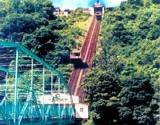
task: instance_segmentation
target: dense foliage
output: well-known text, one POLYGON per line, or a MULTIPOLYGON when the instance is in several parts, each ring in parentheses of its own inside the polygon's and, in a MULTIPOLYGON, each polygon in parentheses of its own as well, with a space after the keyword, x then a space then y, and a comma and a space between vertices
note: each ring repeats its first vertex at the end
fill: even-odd
POLYGON ((69 56, 72 49, 77 47, 81 40, 85 31, 74 24, 78 22, 84 22, 89 19, 89 15, 85 14, 79 9, 70 13, 68 17, 59 17, 54 15, 53 12, 55 9, 52 4, 49 0, 18 0, 14 1, 10 0, 2 0, 0 3, 0 41, 7 41, 18 42, 24 45, 34 53, 42 58, 47 62, 53 66, 63 71, 67 75, 70 71, 71 67, 69 60, 69 56), (79 43, 76 42, 79 40, 79 43))
POLYGON ((160 22, 159 24, 160 16, 160 5, 156 2, 147 0, 143 1, 137 0, 128 0, 128 2, 123 2, 120 7, 116 8, 112 12, 106 11, 104 17, 102 29, 102 34, 100 54, 98 54, 94 62, 92 71, 87 75, 84 86, 87 93, 87 98, 91 105, 91 117, 96 125, 156 125, 156 115, 158 107, 157 102, 157 97, 159 96, 159 92, 157 90, 160 84, 160 69, 160 62, 159 58, 160 53, 159 49, 160 45, 160 22))
POLYGON ((54 8, 51 3, 46 0, 47 1, 42 1, 38 0, 34 1, 24 0, 17 4, 16 3, 11 1, 11 0, 2 1, 1 4, 3 3, 4 4, 7 9, 1 14, 0 37, 2 40, 20 42, 31 50, 39 56, 40 56, 46 60, 48 56, 56 61, 52 62, 54 63, 48 62, 50 63, 56 66, 57 66, 57 63, 62 63, 67 60, 68 60, 70 48, 68 46, 73 44, 66 41, 61 37, 62 36, 55 31, 57 30, 61 30, 67 27, 67 23, 59 18, 53 15, 54 8), (7 7, 8 3, 10 3, 10 7, 7 7))

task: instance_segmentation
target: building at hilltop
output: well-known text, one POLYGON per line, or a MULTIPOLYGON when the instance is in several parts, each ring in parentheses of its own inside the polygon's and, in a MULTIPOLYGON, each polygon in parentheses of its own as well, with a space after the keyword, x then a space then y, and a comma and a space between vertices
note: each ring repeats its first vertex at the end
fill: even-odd
POLYGON ((87 14, 94 15, 94 8, 92 7, 87 8, 83 9, 83 13, 87 14))
POLYGON ((65 9, 63 10, 58 7, 56 7, 53 13, 54 15, 59 16, 68 16, 70 12, 70 10, 69 9, 65 9))

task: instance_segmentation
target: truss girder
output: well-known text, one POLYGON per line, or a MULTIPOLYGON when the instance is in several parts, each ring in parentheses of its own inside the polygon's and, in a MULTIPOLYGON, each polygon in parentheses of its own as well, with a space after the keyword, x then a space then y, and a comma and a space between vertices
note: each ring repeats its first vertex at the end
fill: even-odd
POLYGON ((67 122, 73 122, 75 113, 71 94, 67 84, 63 77, 63 74, 47 63, 45 61, 34 54, 29 50, 23 46, 17 43, 9 42, 0 42, 0 101, 0 124, 2 123, 14 125, 19 125, 23 124, 27 122, 29 123, 40 122, 40 124, 48 124, 48 121, 51 125, 53 122, 57 124, 63 124, 63 120, 66 125, 65 119, 67 122), (63 99, 56 95, 61 95, 61 94, 65 95, 67 100, 63 99))

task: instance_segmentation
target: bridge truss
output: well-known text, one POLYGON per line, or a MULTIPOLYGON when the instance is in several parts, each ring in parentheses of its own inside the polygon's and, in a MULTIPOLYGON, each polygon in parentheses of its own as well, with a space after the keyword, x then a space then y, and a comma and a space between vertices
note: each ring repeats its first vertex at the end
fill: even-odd
POLYGON ((57 124, 55 125, 62 124, 60 125, 66 124, 71 124, 74 120, 75 111, 69 89, 67 83, 63 78, 61 73, 48 64, 40 58, 35 55, 25 47, 17 43, 9 42, 0 42, 0 124, 9 125, 19 125, 28 124, 26 125, 32 124, 32 125, 36 124, 40 125, 57 124), (67 98, 61 98, 62 96, 67 98))

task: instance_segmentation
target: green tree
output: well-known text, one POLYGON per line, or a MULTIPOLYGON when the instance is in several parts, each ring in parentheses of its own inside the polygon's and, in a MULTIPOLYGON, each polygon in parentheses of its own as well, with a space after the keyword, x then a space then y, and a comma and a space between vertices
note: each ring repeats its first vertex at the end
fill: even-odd
POLYGON ((126 29, 122 23, 117 23, 113 29, 112 32, 112 42, 114 43, 118 42, 123 44, 122 45, 128 44, 132 44, 132 38, 133 40, 132 33, 126 29))
POLYGON ((25 15, 21 14, 23 15, 15 14, 13 14, 8 16, 7 15, 5 23, 2 26, 0 30, 1 31, 1 35, 0 37, 3 39, 12 39, 14 41, 21 41, 23 37, 24 34, 27 33, 31 33, 36 30, 36 29, 38 25, 38 23, 30 16, 25 15))
MULTIPOLYGON (((118 100, 117 96, 121 89, 120 85, 119 87, 119 82, 115 77, 113 74, 109 74, 109 73, 105 71, 101 71, 100 69, 94 69, 91 74, 88 75, 86 80, 87 84, 86 83, 85 87, 88 97, 88 99, 91 105, 91 109, 92 109, 94 113, 93 118, 94 122, 99 125, 106 124, 112 122, 113 120, 116 116, 117 110, 116 112, 114 108, 113 111, 110 106, 112 102, 118 100), (108 114, 110 115, 107 115, 108 114)), ((115 106, 117 105, 116 103, 115 106)))
POLYGON ((153 115, 153 114, 157 109, 157 105, 152 105, 151 103, 154 93, 154 91, 150 77, 146 76, 142 74, 138 75, 135 75, 122 81, 119 81, 114 75, 100 69, 94 69, 91 74, 90 73, 86 80, 87 84, 85 86, 88 97, 88 99, 91 105, 91 109, 94 115, 93 114, 93 119, 96 125, 108 124, 109 125, 122 125, 126 124, 131 125, 155 125, 156 121, 156 120, 153 115), (152 107, 154 106, 155 108, 152 107))
POLYGON ((144 0, 144 6, 147 7, 151 5, 151 0, 144 0))
POLYGON ((152 0, 152 3, 156 4, 160 4, 160 0, 152 0))
POLYGON ((141 6, 143 5, 143 0, 128 0, 128 3, 132 5, 136 5, 141 6))
POLYGON ((141 6, 143 5, 143 0, 128 0, 128 3, 132 5, 136 5, 141 6))
POLYGON ((85 88, 87 93, 87 97, 91 105, 91 109, 94 122, 94 124, 99 125, 155 125, 157 120, 155 116, 158 110, 157 100, 154 96, 159 95, 159 91, 153 87, 159 83, 159 54, 159 26, 159 5, 154 6, 152 2, 150 5, 146 5, 148 1, 144 1, 145 8, 143 5, 143 1, 131 0, 127 2, 123 2, 120 7, 115 8, 113 11, 105 13, 104 18, 102 22, 102 29, 101 50, 94 61, 92 70, 86 78, 85 83, 85 88), (114 93, 110 93, 111 90, 114 93))

